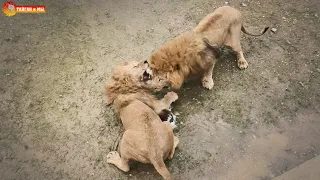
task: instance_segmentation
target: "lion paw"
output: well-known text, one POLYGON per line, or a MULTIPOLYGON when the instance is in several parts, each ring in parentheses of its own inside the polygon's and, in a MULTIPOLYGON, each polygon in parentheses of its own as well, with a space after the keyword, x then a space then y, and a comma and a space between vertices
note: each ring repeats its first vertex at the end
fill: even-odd
POLYGON ((172 92, 168 92, 166 95, 166 97, 167 97, 173 102, 177 100, 178 99, 178 95, 174 92, 170 91, 172 92))
POLYGON ((107 156, 107 163, 114 164, 117 160, 121 159, 119 153, 116 151, 112 151, 108 153, 107 156))
POLYGON ((211 78, 204 77, 202 80, 202 86, 207 89, 209 89, 209 90, 213 88, 214 84, 213 79, 211 78))
POLYGON ((238 66, 240 69, 244 69, 248 68, 248 62, 244 59, 239 59, 238 62, 238 66))

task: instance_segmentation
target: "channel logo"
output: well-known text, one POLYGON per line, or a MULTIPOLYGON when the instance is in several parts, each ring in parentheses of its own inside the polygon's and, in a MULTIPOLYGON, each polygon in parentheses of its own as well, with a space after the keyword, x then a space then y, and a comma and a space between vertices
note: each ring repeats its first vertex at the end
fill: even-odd
POLYGON ((18 6, 14 3, 10 1, 8 1, 4 3, 3 8, 3 13, 7 16, 13 16, 17 14, 18 13, 45 13, 46 11, 46 7, 44 6, 18 6))

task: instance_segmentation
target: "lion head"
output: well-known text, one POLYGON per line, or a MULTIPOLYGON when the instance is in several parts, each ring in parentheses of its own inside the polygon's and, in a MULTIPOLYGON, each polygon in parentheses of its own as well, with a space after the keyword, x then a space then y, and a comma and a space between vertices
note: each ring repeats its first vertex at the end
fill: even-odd
POLYGON ((124 94, 143 92, 154 92, 159 91, 167 85, 162 81, 157 79, 158 77, 153 78, 153 73, 149 69, 149 65, 147 61, 129 61, 131 62, 126 62, 115 67, 113 71, 110 79, 106 87, 107 99, 107 104, 111 104, 119 94, 124 94))

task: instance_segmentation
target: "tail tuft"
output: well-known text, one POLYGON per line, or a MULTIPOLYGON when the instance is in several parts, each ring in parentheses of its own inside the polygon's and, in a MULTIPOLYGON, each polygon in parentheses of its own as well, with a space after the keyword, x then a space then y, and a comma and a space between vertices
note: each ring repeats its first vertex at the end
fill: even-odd
POLYGON ((263 34, 268 31, 269 27, 266 27, 262 33, 263 34))

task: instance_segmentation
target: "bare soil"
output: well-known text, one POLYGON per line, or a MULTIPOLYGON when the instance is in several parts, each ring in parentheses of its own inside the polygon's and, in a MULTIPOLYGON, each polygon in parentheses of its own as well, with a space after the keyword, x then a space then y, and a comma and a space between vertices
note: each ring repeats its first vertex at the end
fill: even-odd
MULTIPOLYGON (((225 1, 180 0, 176 1, 118 0, 108 1, 98 0, 93 3, 82 1, 60 0, 50 1, 23 0, 14 2, 18 5, 45 5, 48 9, 46 14, 18 14, 12 17, 0 16, 0 141, 0 179, 6 180, 69 179, 135 179, 144 180, 160 178, 152 166, 133 162, 130 173, 125 173, 106 163, 106 155, 112 148, 116 139, 123 130, 121 124, 115 117, 112 109, 103 103, 104 87, 114 66, 123 61, 148 59, 151 53, 163 43, 179 34, 196 26, 201 19, 216 8, 225 5, 225 1)), ((228 4, 241 10, 246 20, 245 26, 252 32, 258 32, 266 26, 276 28, 276 32, 268 31, 263 37, 253 37, 244 35, 241 42, 250 68, 242 72, 237 68, 235 62, 225 59, 218 63, 214 72, 215 89, 209 91, 204 89, 196 82, 187 82, 179 93, 180 98, 173 108, 178 112, 179 127, 175 133, 181 140, 173 160, 165 162, 176 179, 187 180, 234 180, 269 180, 320 154, 320 48, 320 3, 316 0, 292 0, 288 2, 277 0, 244 1, 234 0, 228 4)))

